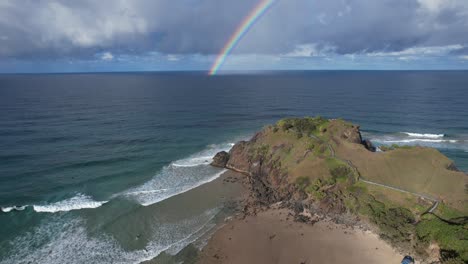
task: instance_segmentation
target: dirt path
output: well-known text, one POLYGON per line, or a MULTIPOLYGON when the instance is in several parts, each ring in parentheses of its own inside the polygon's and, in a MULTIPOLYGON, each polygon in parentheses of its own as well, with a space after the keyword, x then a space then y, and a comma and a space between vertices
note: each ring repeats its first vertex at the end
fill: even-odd
POLYGON ((426 211, 422 214, 432 213, 435 211, 439 204, 439 200, 423 194, 416 193, 409 191, 396 187, 383 184, 370 181, 366 180, 363 179, 356 166, 354 166, 350 160, 340 159, 342 158, 336 156, 335 151, 331 145, 327 142, 326 142, 314 135, 309 136, 323 143, 327 144, 327 148, 329 149, 331 156, 332 157, 339 160, 344 163, 348 164, 357 174, 358 176, 358 180, 367 184, 369 184, 382 187, 401 192, 406 193, 425 199, 429 200, 433 202, 433 205, 426 211))

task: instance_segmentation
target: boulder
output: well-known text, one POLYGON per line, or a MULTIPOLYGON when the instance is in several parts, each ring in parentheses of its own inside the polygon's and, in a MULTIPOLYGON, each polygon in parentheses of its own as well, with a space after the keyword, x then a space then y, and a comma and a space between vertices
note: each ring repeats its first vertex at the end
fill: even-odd
POLYGON ((213 158, 213 160, 211 163, 212 166, 224 168, 226 165, 229 159, 230 155, 225 151, 220 151, 222 152, 218 152, 213 158))
POLYGON ((369 139, 366 139, 362 141, 362 143, 365 147, 367 149, 370 151, 375 152, 376 150, 376 148, 369 139))

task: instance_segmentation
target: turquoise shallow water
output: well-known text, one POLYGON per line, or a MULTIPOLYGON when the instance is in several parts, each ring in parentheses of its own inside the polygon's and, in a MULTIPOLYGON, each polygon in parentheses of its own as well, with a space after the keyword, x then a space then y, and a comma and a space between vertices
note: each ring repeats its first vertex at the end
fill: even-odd
POLYGON ((211 156, 220 150, 227 149, 238 140, 247 138, 263 126, 286 116, 320 115, 331 118, 343 117, 361 125, 365 136, 378 144, 414 144, 436 147, 455 161, 458 168, 468 171, 468 92, 468 72, 339 72, 280 72, 251 75, 230 75, 209 77, 197 72, 163 74, 141 73, 49 75, 0 75, 0 205, 5 212, 0 212, 0 263, 38 262, 43 263, 81 263, 134 262, 151 257, 172 245, 173 251, 206 231, 222 209, 222 204, 206 202, 206 206, 197 207, 194 200, 189 204, 176 196, 217 177, 222 171, 208 166, 211 156), (12 206, 26 206, 22 212, 12 206), (140 233, 145 233, 135 242, 135 235, 140 233))

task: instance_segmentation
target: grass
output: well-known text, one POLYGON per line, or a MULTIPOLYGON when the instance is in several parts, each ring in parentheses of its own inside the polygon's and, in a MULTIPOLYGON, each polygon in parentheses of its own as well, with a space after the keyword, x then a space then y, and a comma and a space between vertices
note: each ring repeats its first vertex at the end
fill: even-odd
POLYGON ((341 144, 335 150, 338 156, 344 159, 350 160, 357 168, 363 178, 375 182, 404 189, 413 192, 427 195, 441 199, 447 202, 449 206, 468 214, 468 203, 464 203, 459 201, 466 201, 467 195, 465 191, 466 177, 463 172, 448 170, 447 166, 453 162, 435 149, 419 147, 404 148, 400 148, 390 151, 378 153, 374 153, 367 150, 361 146, 354 144, 341 144))
POLYGON ((383 151, 388 151, 398 149, 411 149, 416 147, 417 146, 403 145, 393 144, 389 146, 385 145, 382 145, 378 147, 383 151))
MULTIPOLYGON (((435 241, 444 252, 451 252, 452 256, 449 260, 455 263, 458 261, 461 263, 468 261, 468 225, 451 225, 439 219, 432 215, 426 215, 415 225, 415 215, 424 212, 428 208, 419 204, 416 199, 406 199, 406 203, 401 199, 405 194, 397 200, 390 200, 385 196, 379 196, 384 199, 377 199, 374 195, 380 193, 377 189, 383 187, 373 186, 367 186, 363 183, 358 183, 346 189, 352 195, 345 202, 345 206, 352 211, 366 217, 372 222, 378 226, 381 232, 381 237, 385 239, 394 245, 401 247, 426 248, 431 242, 435 241)), ((437 211, 445 217, 461 217, 461 213, 441 203, 440 207, 437 211)), ((396 195, 400 195, 395 191, 389 190, 396 195)), ((425 254, 424 250, 419 252, 425 254)))
POLYGON ((445 203, 441 202, 437 208, 435 213, 441 217, 445 219, 450 219, 462 217, 466 216, 461 212, 457 210, 446 205, 445 203))
POLYGON ((460 225, 451 225, 431 215, 427 215, 416 227, 416 232, 418 239, 424 242, 428 243, 432 241, 437 241, 442 250, 448 251, 455 252, 455 258, 458 258, 464 261, 468 261, 468 230, 466 226, 460 225))

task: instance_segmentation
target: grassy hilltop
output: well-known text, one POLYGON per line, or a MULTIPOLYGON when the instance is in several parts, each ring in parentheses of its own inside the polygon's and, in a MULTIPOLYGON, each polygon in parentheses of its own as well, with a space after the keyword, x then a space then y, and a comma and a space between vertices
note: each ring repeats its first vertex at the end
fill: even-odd
POLYGON ((430 257, 429 246, 438 248, 442 259, 456 263, 468 262, 468 227, 467 220, 468 210, 467 175, 455 169, 453 162, 435 149, 423 147, 403 147, 393 146, 385 148, 383 152, 375 152, 370 142, 363 141, 358 126, 340 119, 330 120, 319 117, 312 117, 283 119, 257 133, 250 141, 237 143, 230 152, 223 165, 251 176, 259 197, 268 203, 286 199, 294 199, 331 213, 339 213, 350 212, 363 218, 379 227, 382 237, 401 248, 411 248, 421 256, 430 257))

